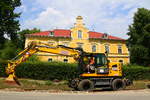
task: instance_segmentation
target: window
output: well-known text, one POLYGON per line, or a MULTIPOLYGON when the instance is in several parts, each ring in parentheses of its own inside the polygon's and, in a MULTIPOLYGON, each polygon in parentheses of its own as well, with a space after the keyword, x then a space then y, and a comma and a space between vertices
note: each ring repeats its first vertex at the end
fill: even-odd
POLYGON ((106 56, 103 54, 98 54, 94 56, 95 60, 95 66, 103 66, 107 64, 108 63, 107 60, 106 56))
POLYGON ((107 39, 108 39, 108 34, 106 33, 104 33, 102 37, 102 38, 107 39))
POLYGON ((78 38, 81 39, 82 37, 82 31, 80 29, 78 32, 78 38))
POLYGON ((122 54, 122 46, 120 45, 118 45, 118 53, 121 54, 122 54))
POLYGON ((105 45, 105 52, 109 53, 109 45, 105 45))
POLYGON ((123 64, 123 60, 119 60, 120 63, 123 64))
POLYGON ((68 59, 64 59, 64 62, 67 63, 68 63, 68 59))
POLYGON ((82 48, 83 47, 83 43, 77 43, 78 47, 78 48, 82 48))
POLYGON ((67 42, 63 42, 63 43, 64 46, 68 46, 69 43, 67 42))
POLYGON ((53 45, 54 45, 54 42, 48 42, 48 44, 53 45))
POLYGON ((96 45, 92 45, 92 52, 96 52, 96 45))
POLYGON ((50 32, 49 35, 50 36, 54 36, 54 32, 50 32))
POLYGON ((49 58, 48 61, 51 62, 52 62, 52 58, 49 58))

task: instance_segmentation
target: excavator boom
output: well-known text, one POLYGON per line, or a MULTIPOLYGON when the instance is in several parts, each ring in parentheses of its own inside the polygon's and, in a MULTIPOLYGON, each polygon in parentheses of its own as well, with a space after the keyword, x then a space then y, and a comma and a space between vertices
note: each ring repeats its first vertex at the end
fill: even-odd
POLYGON ((5 80, 8 81, 16 81, 17 79, 15 75, 15 68, 20 64, 23 62, 25 62, 29 57, 38 52, 50 53, 55 54, 66 56, 70 56, 76 58, 74 59, 78 59, 78 58, 82 52, 83 51, 75 48, 72 48, 61 45, 58 45, 56 46, 45 43, 39 42, 33 42, 35 41, 32 42, 22 51, 15 57, 11 60, 9 61, 8 66, 6 69, 6 73, 9 75, 7 79, 5 80))

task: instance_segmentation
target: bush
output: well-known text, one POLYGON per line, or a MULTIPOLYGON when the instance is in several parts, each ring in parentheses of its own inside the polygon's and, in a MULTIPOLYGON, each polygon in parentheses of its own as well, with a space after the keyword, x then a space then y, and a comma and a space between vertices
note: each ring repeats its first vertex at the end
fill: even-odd
MULTIPOLYGON (((17 77, 22 78, 28 78, 42 80, 52 80, 56 79, 61 80, 67 80, 72 78, 77 77, 77 64, 73 64, 58 62, 39 62, 41 61, 34 62, 28 61, 24 63, 23 63, 16 68, 16 73, 17 77)), ((133 80, 150 80, 150 69, 149 67, 145 67, 134 65, 128 65, 123 67, 123 72, 126 78, 133 80)), ((0 76, 6 77, 5 68, 7 62, 1 61, 0 68, 0 76)))
POLYGON ((125 77, 132 80, 150 80, 150 67, 146 67, 135 65, 126 65, 128 66, 123 66, 123 72, 125 77))
POLYGON ((7 61, 1 60, 0 61, 0 77, 6 77, 7 76, 5 72, 5 68, 7 65, 7 61))
POLYGON ((28 58, 30 59, 27 59, 27 61, 32 62, 39 62, 40 61, 38 57, 36 56, 38 55, 33 55, 28 58))
POLYGON ((24 63, 17 67, 16 72, 16 74, 18 77, 25 78, 39 79, 46 80, 51 80, 55 79, 62 80, 66 80, 76 76, 76 64, 72 64, 57 62, 27 62, 25 63, 24 63))

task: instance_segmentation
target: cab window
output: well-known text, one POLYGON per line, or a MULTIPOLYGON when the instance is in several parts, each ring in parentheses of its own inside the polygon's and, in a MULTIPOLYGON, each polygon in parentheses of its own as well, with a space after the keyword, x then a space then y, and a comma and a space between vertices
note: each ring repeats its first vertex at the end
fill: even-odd
POLYGON ((107 64, 107 60, 105 55, 101 54, 102 55, 96 55, 95 58, 95 64, 93 65, 98 66, 103 66, 107 64))

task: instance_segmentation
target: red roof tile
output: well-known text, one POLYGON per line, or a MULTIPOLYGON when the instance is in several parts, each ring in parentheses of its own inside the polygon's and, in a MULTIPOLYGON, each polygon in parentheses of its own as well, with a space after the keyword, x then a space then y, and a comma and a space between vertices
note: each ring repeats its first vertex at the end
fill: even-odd
POLYGON ((52 32, 54 32, 54 36, 57 37, 71 37, 71 31, 69 30, 60 29, 56 29, 52 32))
MULTIPOLYGON (((105 33, 95 32, 91 32, 90 30, 89 34, 89 38, 98 38, 96 39, 100 38, 98 39, 104 39, 106 38, 103 38, 103 37, 105 33)), ((108 34, 108 38, 106 39, 116 40, 126 40, 118 37, 117 37, 109 35, 108 34)))
POLYGON ((40 32, 31 34, 27 34, 27 35, 34 36, 48 36, 50 32, 51 31, 42 31, 44 32, 40 32))
MULTIPOLYGON (((27 34, 27 36, 51 36, 49 34, 51 33, 49 32, 54 32, 54 37, 71 37, 71 31, 70 30, 60 29, 54 29, 56 30, 49 31, 45 31, 31 34, 27 34)), ((106 39, 105 38, 103 38, 104 34, 105 33, 95 32, 90 31, 89 34, 89 38, 101 39, 106 39)), ((107 39, 116 40, 126 40, 118 37, 117 37, 109 35, 108 34, 108 38, 107 39)))
POLYGON ((95 32, 91 32, 90 30, 89 34, 89 38, 101 38, 103 35, 103 33, 95 32))

